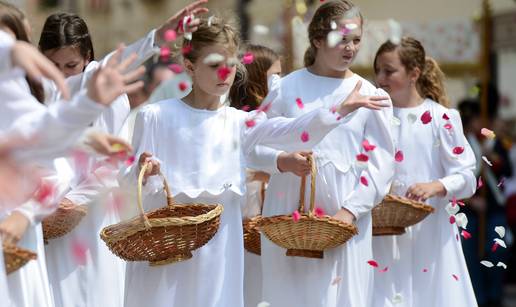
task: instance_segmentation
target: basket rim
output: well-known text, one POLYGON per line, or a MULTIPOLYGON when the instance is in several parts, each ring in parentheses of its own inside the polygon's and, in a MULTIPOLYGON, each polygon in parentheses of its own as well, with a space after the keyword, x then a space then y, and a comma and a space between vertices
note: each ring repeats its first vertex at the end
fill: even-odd
POLYGON ((148 230, 157 227, 180 226, 197 225, 214 219, 220 216, 223 211, 223 206, 219 204, 186 203, 188 204, 177 204, 173 207, 167 206, 144 213, 150 226, 147 226, 142 215, 136 216, 128 220, 112 225, 103 228, 100 234, 101 238, 107 243, 113 243, 127 238, 143 230, 148 230), (157 211, 165 209, 173 209, 180 206, 189 206, 204 207, 211 206, 215 207, 208 212, 197 216, 190 216, 178 218, 179 217, 156 218, 148 217, 148 215, 157 211), (114 234, 108 234, 109 231, 118 229, 121 228, 128 228, 122 233, 114 234))
POLYGON ((413 208, 422 210, 431 213, 435 212, 435 208, 425 203, 413 200, 407 198, 392 194, 387 194, 379 205, 374 207, 373 210, 379 210, 381 209, 377 209, 380 205, 384 205, 388 202, 392 202, 413 207, 413 208))
POLYGON ((3 243, 2 245, 3 253, 16 253, 18 257, 29 258, 29 260, 33 260, 37 258, 37 254, 34 252, 30 250, 11 244, 7 244, 3 243))
POLYGON ((336 219, 326 215, 321 217, 316 216, 312 216, 303 213, 300 216, 299 220, 295 222, 293 220, 292 215, 278 215, 266 217, 262 217, 257 223, 258 227, 260 228, 275 224, 275 223, 289 221, 293 223, 297 223, 307 221, 312 221, 325 222, 345 229, 350 232, 354 235, 358 234, 358 227, 354 224, 348 224, 336 219))

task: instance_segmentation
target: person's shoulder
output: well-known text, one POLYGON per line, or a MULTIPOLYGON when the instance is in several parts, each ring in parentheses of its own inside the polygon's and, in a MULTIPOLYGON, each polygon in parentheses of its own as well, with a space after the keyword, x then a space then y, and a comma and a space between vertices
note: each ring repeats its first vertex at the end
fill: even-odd
POLYGON ((179 105, 179 101, 177 101, 178 99, 173 98, 171 99, 167 99, 159 101, 154 103, 150 103, 143 106, 141 108, 139 112, 148 116, 155 115, 165 112, 169 110, 174 109, 179 105))

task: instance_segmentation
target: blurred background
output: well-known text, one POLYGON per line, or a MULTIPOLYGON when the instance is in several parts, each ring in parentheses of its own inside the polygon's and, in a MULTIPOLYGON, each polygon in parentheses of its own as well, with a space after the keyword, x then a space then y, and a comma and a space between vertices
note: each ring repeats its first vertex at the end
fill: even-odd
MULTIPOLYGON (((397 39, 407 34, 423 42, 428 54, 439 62, 447 76, 446 86, 454 107, 458 108, 462 114, 465 133, 470 141, 478 143, 477 157, 480 161, 477 175, 484 178, 485 184, 470 201, 467 213, 473 238, 462 242, 477 296, 481 306, 516 306, 516 261, 512 234, 516 232, 516 181, 514 173, 516 158, 515 140, 516 123, 516 0, 392 0, 388 1, 368 0, 355 0, 365 18, 365 31, 361 50, 352 70, 371 80, 373 76, 372 61, 379 45, 389 39, 397 39), (505 226, 507 248, 493 248, 493 240, 496 236, 494 226, 505 226), (493 263, 502 262, 508 265, 506 270, 500 267, 486 268, 478 262, 489 258, 493 263), (479 130, 482 126, 494 130, 497 136, 494 140, 483 138, 479 130), (483 155, 492 165, 482 162, 483 155)), ((74 12, 86 20, 92 34, 96 54, 102 56, 115 48, 121 42, 129 43, 141 37, 190 1, 177 0, 10 0, 25 11, 33 27, 32 40, 38 41, 42 25, 49 14, 60 11, 74 12)), ((311 15, 321 2, 317 0, 209 0, 210 13, 233 18, 239 24, 245 41, 266 45, 282 55, 285 73, 301 67, 303 54, 308 45, 306 30, 311 15)))

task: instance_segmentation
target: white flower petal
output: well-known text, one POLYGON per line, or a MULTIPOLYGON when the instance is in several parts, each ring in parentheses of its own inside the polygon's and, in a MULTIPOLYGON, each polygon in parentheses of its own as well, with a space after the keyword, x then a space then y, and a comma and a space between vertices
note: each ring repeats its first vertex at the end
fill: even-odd
POLYGON ((336 30, 337 28, 337 23, 335 21, 331 21, 331 24, 330 25, 332 30, 336 30))
POLYGON ((505 269, 507 268, 507 265, 506 264, 502 262, 498 262, 497 265, 497 267, 501 267, 505 269))
POLYGON ((454 215, 458 213, 460 209, 458 205, 454 205, 451 202, 446 205, 445 209, 448 213, 450 215, 454 215))
POLYGON ((342 34, 339 32, 341 31, 332 31, 328 33, 327 39, 327 43, 330 48, 333 48, 337 46, 342 39, 342 34))
POLYGON ((467 216, 463 213, 459 213, 454 217, 456 218, 456 222, 457 226, 462 228, 465 229, 466 229, 468 222, 467 216))
POLYGON ((505 234, 505 227, 501 226, 496 226, 494 230, 495 230, 500 237, 500 238, 504 238, 505 234))
POLYGON ((268 307, 271 305, 267 302, 261 302, 256 306, 259 307, 268 307))
POLYGON ((494 241, 500 246, 504 248, 508 248, 507 247, 504 241, 498 238, 495 238, 494 241))
POLYGON ((484 260, 480 262, 481 264, 489 268, 493 267, 494 265, 493 263, 489 261, 484 260))
POLYGON ((486 156, 482 156, 482 160, 491 167, 493 166, 491 162, 491 160, 490 162, 486 156))
POLYGON ((208 65, 212 64, 216 64, 220 62, 224 61, 225 57, 223 55, 216 53, 212 53, 210 54, 204 58, 203 63, 208 65))
POLYGON ((268 27, 264 25, 258 24, 253 27, 253 31, 257 34, 262 35, 267 35, 269 32, 270 31, 268 27))
POLYGON ((357 24, 353 23, 347 23, 346 25, 345 23, 345 28, 351 31, 357 29, 359 26, 357 24))

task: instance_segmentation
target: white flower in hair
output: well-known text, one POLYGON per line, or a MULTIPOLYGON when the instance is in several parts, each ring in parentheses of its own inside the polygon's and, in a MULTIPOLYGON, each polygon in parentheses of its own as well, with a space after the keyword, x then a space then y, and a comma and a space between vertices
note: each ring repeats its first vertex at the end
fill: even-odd
POLYGON ((333 48, 337 46, 342 39, 342 33, 339 31, 333 30, 335 31, 330 31, 327 36, 327 41, 328 47, 333 48))

